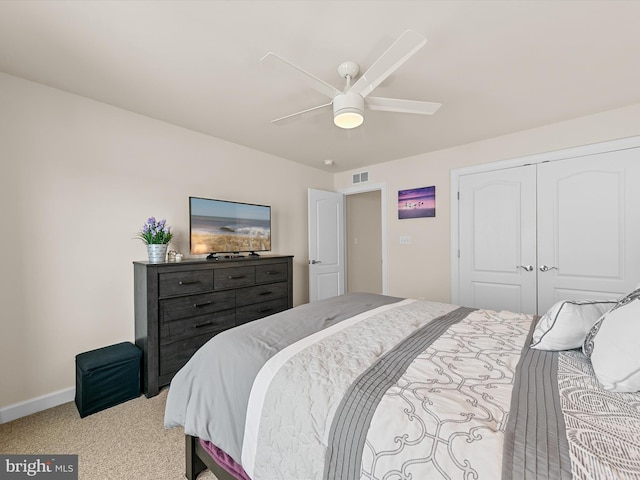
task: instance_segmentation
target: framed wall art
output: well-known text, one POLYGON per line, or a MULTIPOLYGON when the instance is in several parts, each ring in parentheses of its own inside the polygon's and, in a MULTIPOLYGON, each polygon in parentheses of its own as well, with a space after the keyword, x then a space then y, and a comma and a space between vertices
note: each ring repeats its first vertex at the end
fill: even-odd
POLYGON ((435 217, 436 213, 435 194, 435 186, 417 188, 398 191, 398 219, 430 217, 435 217))

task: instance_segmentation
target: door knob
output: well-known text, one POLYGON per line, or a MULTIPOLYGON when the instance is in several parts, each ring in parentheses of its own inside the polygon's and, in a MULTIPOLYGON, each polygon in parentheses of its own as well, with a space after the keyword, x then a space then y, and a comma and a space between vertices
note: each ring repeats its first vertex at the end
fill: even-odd
POLYGON ((315 260, 310 260, 309 263, 312 264, 318 264, 323 262, 316 260, 315 260))
POLYGON ((534 267, 531 265, 522 265, 520 266, 515 267, 517 268, 521 268, 528 272, 530 272, 534 270, 534 267))
POLYGON ((557 270, 558 268, 554 266, 550 267, 546 265, 541 265, 539 268, 540 271, 542 272, 546 272, 550 270, 557 270))

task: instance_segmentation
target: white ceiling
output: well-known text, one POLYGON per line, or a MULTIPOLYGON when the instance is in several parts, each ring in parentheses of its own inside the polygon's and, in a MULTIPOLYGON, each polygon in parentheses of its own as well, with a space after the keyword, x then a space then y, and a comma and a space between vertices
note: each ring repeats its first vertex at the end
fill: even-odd
POLYGON ((0 1, 0 71, 28 79, 311 166, 337 172, 445 148, 640 102, 640 1, 173 1, 6 1, 0 1), (357 61, 364 70, 406 29, 413 29, 428 37, 428 43, 372 93, 377 96, 441 102, 443 107, 433 116, 367 111, 364 126, 348 131, 334 127, 330 111, 281 125, 272 125, 269 120, 327 102, 325 98, 295 76, 258 62, 265 53, 272 50, 340 89, 344 86, 335 69, 343 60, 357 61), (336 163, 330 168, 323 164, 328 158, 336 163))

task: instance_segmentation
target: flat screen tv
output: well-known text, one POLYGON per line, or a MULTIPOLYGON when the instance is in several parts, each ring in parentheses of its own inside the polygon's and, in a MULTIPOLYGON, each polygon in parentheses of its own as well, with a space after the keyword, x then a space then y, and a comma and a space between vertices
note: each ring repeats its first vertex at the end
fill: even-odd
POLYGON ((194 255, 199 254, 209 254, 209 258, 216 258, 216 254, 232 254, 264 252, 271 250, 271 210, 270 206, 252 204, 195 197, 189 197, 190 213, 190 253, 194 255))

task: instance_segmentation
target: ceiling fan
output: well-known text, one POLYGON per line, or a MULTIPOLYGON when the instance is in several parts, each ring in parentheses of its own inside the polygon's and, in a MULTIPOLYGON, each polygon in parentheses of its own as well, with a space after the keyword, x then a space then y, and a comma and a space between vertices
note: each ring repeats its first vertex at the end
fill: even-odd
POLYGON ((359 65, 351 61, 344 62, 338 68, 338 74, 347 81, 343 92, 271 51, 267 53, 259 62, 275 62, 284 66, 307 82, 313 88, 331 99, 330 102, 272 120, 271 123, 278 123, 313 112, 333 107, 334 125, 346 129, 356 128, 363 123, 365 106, 372 110, 428 115, 433 114, 441 107, 440 103, 392 98, 370 97, 369 94, 383 81, 427 43, 426 38, 415 31, 407 30, 382 54, 360 78, 352 84, 359 72, 359 65))

